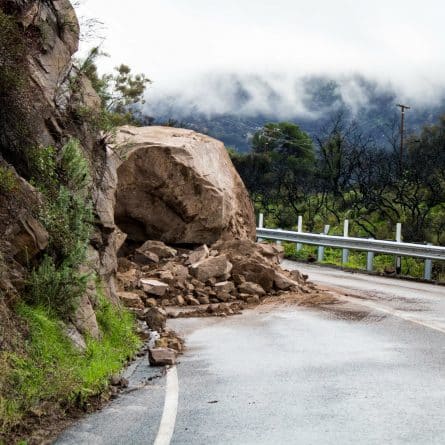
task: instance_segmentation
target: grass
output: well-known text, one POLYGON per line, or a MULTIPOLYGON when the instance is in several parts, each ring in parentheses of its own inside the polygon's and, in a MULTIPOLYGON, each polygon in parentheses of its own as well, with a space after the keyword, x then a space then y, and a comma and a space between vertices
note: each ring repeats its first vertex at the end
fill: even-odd
MULTIPOLYGON (((0 356, 0 431, 4 432, 5 436, 18 426, 29 413, 39 416, 49 414, 52 410, 80 407, 87 401, 88 397, 99 394, 107 387, 110 376, 121 370, 124 364, 133 356, 140 346, 140 341, 134 332, 134 319, 132 315, 115 307, 100 295, 96 316, 103 336, 100 341, 88 337, 86 352, 81 352, 75 348, 64 332, 62 323, 43 307, 32 307, 22 303, 17 308, 17 315, 26 322, 28 331, 22 350, 14 352, 1 351, 0 356)), ((0 433, 0 444, 3 437, 0 433)))

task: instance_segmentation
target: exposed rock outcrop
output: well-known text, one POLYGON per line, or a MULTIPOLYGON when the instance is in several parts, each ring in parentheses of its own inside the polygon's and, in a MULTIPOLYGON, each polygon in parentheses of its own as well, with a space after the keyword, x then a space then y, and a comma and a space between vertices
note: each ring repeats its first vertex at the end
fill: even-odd
POLYGON ((210 244, 220 239, 253 239, 255 235, 255 224, 253 208, 247 192, 239 176, 233 166, 222 142, 190 130, 165 127, 151 127, 139 128, 126 126, 120 129, 116 137, 115 148, 125 160, 118 169, 118 182, 117 199, 115 215, 117 224, 133 240, 142 242, 148 239, 155 239, 174 244, 210 244))

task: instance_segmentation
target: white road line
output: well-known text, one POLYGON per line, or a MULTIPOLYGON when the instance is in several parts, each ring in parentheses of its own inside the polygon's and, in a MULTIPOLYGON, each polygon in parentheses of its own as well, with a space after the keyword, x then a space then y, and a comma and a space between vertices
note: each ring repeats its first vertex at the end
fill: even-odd
POLYGON ((445 327, 439 324, 432 322, 423 321, 412 317, 408 315, 402 310, 397 310, 384 306, 375 303, 370 301, 364 301, 361 299, 349 296, 341 295, 335 295, 343 300, 370 308, 396 317, 412 323, 417 324, 422 326, 445 334, 445 327))
POLYGON ((166 393, 163 412, 157 436, 154 445, 169 445, 171 441, 175 427, 178 405, 179 385, 176 365, 167 370, 166 385, 166 393))

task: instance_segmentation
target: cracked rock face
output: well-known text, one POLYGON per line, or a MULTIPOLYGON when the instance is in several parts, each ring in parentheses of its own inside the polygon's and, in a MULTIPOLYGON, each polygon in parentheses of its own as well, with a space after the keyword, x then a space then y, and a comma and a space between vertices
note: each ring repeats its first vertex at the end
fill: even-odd
POLYGON ((116 223, 133 241, 144 241, 148 239, 155 239, 174 244, 210 244, 220 239, 253 239, 255 235, 254 211, 245 187, 232 164, 223 143, 207 136, 188 130, 166 127, 147 127, 139 128, 126 126, 121 128, 116 137, 115 149, 123 160, 118 170, 118 184, 115 214, 116 223))

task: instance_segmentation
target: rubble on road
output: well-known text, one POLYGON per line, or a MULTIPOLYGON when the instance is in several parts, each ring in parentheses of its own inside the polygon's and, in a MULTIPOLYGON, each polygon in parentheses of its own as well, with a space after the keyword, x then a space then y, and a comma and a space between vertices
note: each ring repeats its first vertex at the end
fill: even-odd
POLYGON ((153 308, 176 306, 181 307, 197 307, 195 312, 208 314, 219 312, 207 310, 208 305, 213 305, 237 303, 242 305, 249 304, 256 304, 267 296, 278 295, 283 292, 293 292, 308 293, 312 288, 306 277, 301 275, 298 271, 287 272, 279 267, 284 253, 282 246, 269 243, 255 243, 249 240, 240 240, 220 241, 211 246, 202 245, 193 250, 181 248, 172 248, 159 241, 148 240, 125 258, 118 258, 118 279, 119 295, 123 304, 135 312, 139 318, 146 320, 153 312, 153 308), (159 262, 147 262, 146 257, 150 254, 159 257, 159 262), (198 306, 204 306, 202 312, 198 306))
POLYGON ((263 300, 285 295, 307 295, 314 292, 314 285, 307 281, 307 277, 297 271, 287 272, 279 266, 285 252, 282 246, 270 243, 258 243, 248 240, 220 241, 211 246, 202 245, 193 250, 178 247, 172 248, 159 241, 148 240, 141 246, 132 250, 129 246, 123 250, 127 255, 118 259, 118 294, 122 304, 129 308, 150 330, 158 332, 160 337, 150 349, 150 363, 158 363, 170 364, 175 362, 177 353, 182 353, 183 341, 166 328, 166 318, 219 316, 223 317, 238 314, 244 309, 260 304, 263 300))

